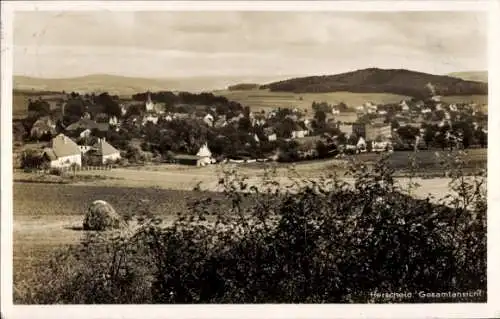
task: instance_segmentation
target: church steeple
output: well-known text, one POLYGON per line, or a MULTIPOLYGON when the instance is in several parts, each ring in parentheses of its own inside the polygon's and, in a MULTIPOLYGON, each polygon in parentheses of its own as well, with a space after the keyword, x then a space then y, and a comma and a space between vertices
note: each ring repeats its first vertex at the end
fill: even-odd
POLYGON ((148 111, 152 111, 154 108, 154 104, 151 98, 151 94, 149 90, 148 90, 147 94, 146 109, 148 111))

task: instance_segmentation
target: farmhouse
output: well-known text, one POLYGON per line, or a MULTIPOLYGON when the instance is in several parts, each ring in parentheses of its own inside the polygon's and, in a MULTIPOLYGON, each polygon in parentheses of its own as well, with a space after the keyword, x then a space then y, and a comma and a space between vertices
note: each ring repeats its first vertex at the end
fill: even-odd
POLYGON ((44 149, 43 157, 50 162, 50 167, 55 167, 59 168, 64 167, 68 167, 74 164, 81 166, 81 151, 79 146, 72 140, 64 134, 60 134, 52 139, 51 143, 51 147, 44 149))
POLYGON ((174 161, 179 164, 186 165, 201 166, 205 166, 210 164, 214 162, 211 151, 209 149, 207 144, 205 143, 199 150, 197 154, 195 155, 182 154, 178 154, 174 156, 174 161))
POLYGON ((45 135, 49 135, 53 136, 56 132, 56 126, 49 116, 45 116, 47 117, 42 117, 39 119, 34 123, 30 132, 30 137, 38 139, 45 135))
POLYGON ((92 156, 98 157, 100 162, 104 164, 115 161, 121 158, 120 153, 120 151, 115 148, 106 141, 105 138, 101 138, 103 139, 98 139, 97 143, 93 146, 92 152, 92 156))

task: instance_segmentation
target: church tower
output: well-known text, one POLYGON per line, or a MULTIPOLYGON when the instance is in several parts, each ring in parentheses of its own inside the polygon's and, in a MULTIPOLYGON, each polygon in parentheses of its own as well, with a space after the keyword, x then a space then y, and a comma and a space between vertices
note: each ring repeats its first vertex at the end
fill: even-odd
POLYGON ((154 104, 151 98, 151 95, 149 90, 147 93, 146 110, 147 111, 149 112, 154 110, 154 104))

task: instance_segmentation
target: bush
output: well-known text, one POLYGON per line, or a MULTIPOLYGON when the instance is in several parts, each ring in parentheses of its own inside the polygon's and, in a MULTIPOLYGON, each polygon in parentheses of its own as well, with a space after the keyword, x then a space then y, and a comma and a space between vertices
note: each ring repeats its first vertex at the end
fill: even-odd
MULTIPOLYGON (((83 243, 81 253, 68 253, 68 258, 76 255, 83 266, 74 265, 71 274, 61 269, 55 269, 47 275, 56 285, 27 294, 31 302, 40 303, 47 302, 47 295, 56 296, 49 300, 65 303, 83 302, 92 303, 353 303, 376 302, 370 292, 463 291, 486 290, 486 195, 482 186, 484 176, 464 177, 460 154, 451 154, 442 160, 453 178, 447 205, 432 203, 431 198, 415 199, 411 195, 416 185, 411 180, 408 188, 401 188, 394 180, 385 158, 372 167, 355 162, 349 172, 355 181, 353 186, 346 184, 334 175, 315 181, 293 177, 289 186, 272 181, 272 172, 268 174, 261 187, 252 186, 235 171, 224 171, 219 183, 226 196, 226 201, 219 201, 210 196, 196 201, 170 225, 150 217, 130 234, 83 243)), ((420 299, 415 293, 413 298, 390 302, 432 302, 420 299)), ((439 302, 461 301, 456 299, 439 299, 439 302)), ((484 293, 478 301, 487 300, 484 293)))
POLYGON ((60 168, 52 167, 51 169, 50 167, 49 174, 52 175, 59 176, 63 176, 64 174, 63 170, 60 168))
POLYGON ((43 155, 40 151, 33 149, 28 149, 22 153, 20 163, 21 161, 21 168, 26 170, 37 169, 41 167, 43 165, 44 161, 43 155))

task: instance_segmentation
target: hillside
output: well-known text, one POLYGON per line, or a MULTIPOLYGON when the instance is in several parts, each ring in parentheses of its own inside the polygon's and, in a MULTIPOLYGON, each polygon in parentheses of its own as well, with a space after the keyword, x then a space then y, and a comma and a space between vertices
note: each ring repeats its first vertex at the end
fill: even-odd
POLYGON ((25 91, 29 90, 40 91, 58 91, 99 92, 107 91, 112 94, 123 95, 130 95, 148 90, 155 91, 188 91, 192 92, 207 91, 225 88, 235 83, 259 83, 271 81, 275 81, 278 77, 274 76, 237 77, 231 76, 203 76, 179 78, 140 78, 101 74, 97 74, 79 77, 54 79, 29 77, 23 76, 14 76, 13 86, 15 90, 25 91))
POLYGON ((434 87, 436 94, 445 96, 450 95, 458 95, 487 94, 488 87, 486 83, 471 81, 467 81, 457 78, 449 76, 441 76, 401 69, 387 69, 369 68, 335 75, 315 76, 287 79, 283 81, 275 82, 262 86, 276 92, 315 93, 336 92, 343 91, 357 93, 388 93, 418 97, 428 96, 429 92, 428 84, 431 83, 434 87))
POLYGON ((488 83, 488 71, 470 71, 466 72, 456 72, 448 74, 450 76, 458 78, 469 81, 476 81, 481 82, 488 83))

